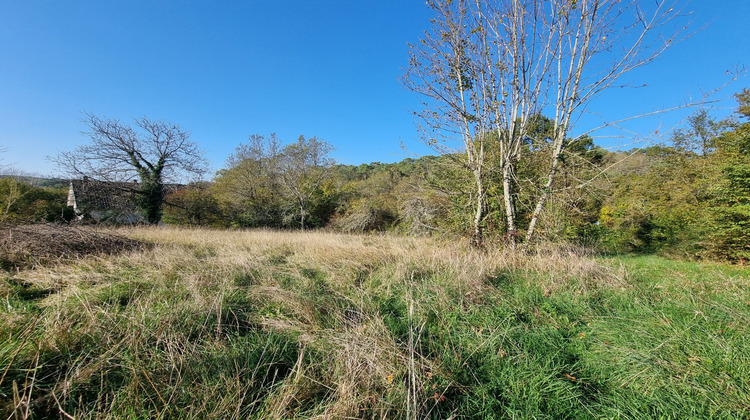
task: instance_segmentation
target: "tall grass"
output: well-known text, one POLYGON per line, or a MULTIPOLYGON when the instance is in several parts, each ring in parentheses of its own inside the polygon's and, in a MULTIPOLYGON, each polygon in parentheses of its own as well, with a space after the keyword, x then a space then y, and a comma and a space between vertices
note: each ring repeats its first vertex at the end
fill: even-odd
POLYGON ((749 283, 747 270, 673 262, 652 258, 597 259, 575 248, 548 245, 527 256, 500 249, 473 251, 461 244, 422 238, 345 235, 317 232, 179 230, 163 228, 133 228, 118 233, 156 245, 116 256, 80 258, 74 262, 5 274, 0 281, 0 412, 10 418, 477 418, 736 418, 750 415, 749 283))

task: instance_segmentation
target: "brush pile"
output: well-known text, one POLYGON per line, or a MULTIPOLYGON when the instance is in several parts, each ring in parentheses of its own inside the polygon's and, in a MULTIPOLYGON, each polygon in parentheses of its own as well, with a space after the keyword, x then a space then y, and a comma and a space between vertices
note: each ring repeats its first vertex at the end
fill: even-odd
POLYGON ((78 258, 87 255, 112 255, 125 251, 143 247, 145 243, 127 238, 109 231, 90 227, 55 224, 36 224, 34 225, 0 225, 0 267, 7 270, 25 268, 78 258))

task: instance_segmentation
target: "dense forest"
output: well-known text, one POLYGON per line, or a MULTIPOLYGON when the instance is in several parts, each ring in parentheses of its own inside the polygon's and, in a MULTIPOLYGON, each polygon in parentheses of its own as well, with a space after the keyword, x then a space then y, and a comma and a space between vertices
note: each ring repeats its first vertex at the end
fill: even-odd
MULTIPOLYGON (((541 239, 573 242, 611 252, 658 252, 689 259, 716 259, 742 263, 750 258, 750 138, 750 89, 737 95, 739 106, 734 116, 718 121, 706 111, 695 112, 667 143, 626 151, 607 151, 596 145, 590 138, 580 139, 565 149, 560 170, 539 225, 541 239)), ((411 235, 471 236, 474 213, 473 180, 463 153, 448 153, 405 160, 390 164, 376 162, 357 166, 336 164, 329 156, 333 146, 320 139, 302 137, 288 144, 272 135, 253 135, 232 154, 210 182, 195 182, 164 197, 163 222, 167 224, 229 228, 329 229, 346 232, 392 232, 411 235)), ((71 220, 71 211, 65 207, 66 184, 33 185, 25 179, 6 177, 0 180, 3 221, 12 222, 71 220)), ((551 150, 551 122, 543 116, 536 116, 531 134, 527 137, 514 181, 515 200, 519 232, 525 230, 539 194, 551 150)), ((487 190, 480 224, 489 242, 516 241, 505 225, 501 173, 493 163, 497 153, 488 141, 487 166, 482 180, 487 190)))

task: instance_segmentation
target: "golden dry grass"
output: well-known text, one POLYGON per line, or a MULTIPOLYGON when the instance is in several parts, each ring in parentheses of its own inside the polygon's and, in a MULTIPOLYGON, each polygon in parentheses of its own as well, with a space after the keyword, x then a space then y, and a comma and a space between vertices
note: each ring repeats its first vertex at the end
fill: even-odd
MULTIPOLYGON (((452 373, 433 357, 423 356, 421 340, 429 320, 449 312, 471 312, 472 306, 487 305, 488 296, 497 296, 497 286, 510 281, 541 289, 546 297, 560 292, 585 294, 605 289, 619 290, 630 286, 622 266, 604 266, 578 248, 548 245, 526 254, 499 248, 472 250, 462 243, 428 238, 352 235, 325 232, 239 231, 141 227, 117 229, 118 234, 155 246, 127 251, 119 255, 90 255, 77 260, 14 273, 12 282, 50 293, 34 304, 42 314, 14 364, 34 368, 35 355, 48 353, 66 356, 65 369, 50 383, 36 390, 23 386, 18 401, 84 418, 106 417, 113 412, 126 413, 128 405, 140 400, 139 410, 166 417, 178 413, 187 418, 241 418, 251 412, 266 418, 418 418, 432 411, 452 382, 434 388, 433 377, 451 377, 452 373), (242 368, 233 343, 248 334, 272 334, 293 341, 293 360, 264 347, 260 360, 268 354, 286 361, 281 371, 275 361, 242 368), (211 354, 236 354, 229 370, 210 373, 211 354), (93 401, 85 402, 78 390, 101 386, 93 401), (112 376, 123 383, 117 388, 108 388, 105 378, 112 376), (189 408, 179 405, 197 398, 189 408)), ((481 341, 468 357, 500 338, 501 324, 470 327, 481 341)), ((9 310, 1 315, 11 337, 21 337, 29 318, 9 310)), ((460 354, 462 344, 446 344, 445 351, 460 354)), ((501 357, 513 350, 501 342, 501 357)))

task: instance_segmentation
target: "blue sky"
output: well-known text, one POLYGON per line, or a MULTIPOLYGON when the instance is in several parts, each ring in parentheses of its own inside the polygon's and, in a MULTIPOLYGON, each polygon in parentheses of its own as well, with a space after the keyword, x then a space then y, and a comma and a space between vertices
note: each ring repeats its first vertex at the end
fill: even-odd
MULTIPOLYGON (((193 139, 205 150, 214 170, 221 168, 226 158, 249 134, 274 132, 289 142, 301 134, 320 137, 337 147, 333 155, 340 163, 394 162, 410 155, 430 153, 420 142, 411 111, 419 107, 420 97, 406 90, 398 80, 408 62, 408 42, 416 42, 429 24, 430 13, 422 0, 374 0, 174 1, 106 0, 0 0, 0 147, 7 149, 0 163, 33 173, 50 174, 55 170, 44 158, 87 142, 80 120, 83 112, 125 120, 140 116, 173 121, 190 131, 193 139), (401 150, 402 141, 410 151, 401 150)), ((694 29, 706 28, 666 53, 658 62, 631 76, 635 82, 648 82, 649 87, 635 91, 614 91, 598 99, 596 108, 617 115, 651 110, 677 103, 686 95, 722 84, 725 71, 738 64, 750 65, 747 21, 750 16, 750 0, 695 0, 687 5, 694 29)), ((636 129, 645 131, 674 123, 676 117, 661 117, 660 121, 640 124, 636 129)), ((750 84, 744 77, 723 93, 726 97, 750 84)))

